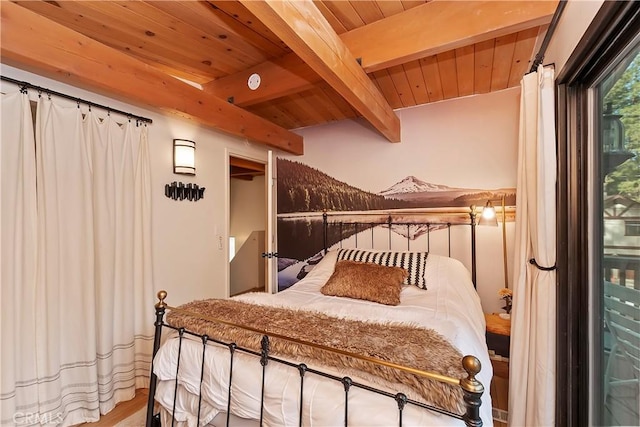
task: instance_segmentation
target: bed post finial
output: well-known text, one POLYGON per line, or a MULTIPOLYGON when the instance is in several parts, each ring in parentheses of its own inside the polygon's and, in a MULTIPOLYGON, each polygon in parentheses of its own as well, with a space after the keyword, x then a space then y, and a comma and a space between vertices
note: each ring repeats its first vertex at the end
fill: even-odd
POLYGON ((466 378, 460 380, 460 385, 463 390, 466 413, 462 416, 466 426, 473 427, 481 427, 483 424, 479 414, 479 410, 481 403, 481 397, 484 391, 484 386, 476 379, 476 375, 481 371, 481 362, 476 356, 466 355, 462 360, 462 365, 468 375, 466 378))
POLYGON ((168 305, 163 301, 165 300, 167 296, 167 292, 165 290, 161 290, 157 293, 157 297, 159 301, 159 302, 155 304, 155 308, 157 309, 160 308, 164 308, 168 305))

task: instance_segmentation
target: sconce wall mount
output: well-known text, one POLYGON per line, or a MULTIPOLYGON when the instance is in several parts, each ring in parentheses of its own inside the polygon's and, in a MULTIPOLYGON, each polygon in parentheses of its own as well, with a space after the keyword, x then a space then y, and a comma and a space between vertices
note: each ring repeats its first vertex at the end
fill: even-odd
POLYGON ((170 184, 165 184, 165 196, 174 200, 181 200, 197 201, 204 198, 205 187, 200 187, 196 184, 185 184, 181 182, 173 182, 170 184))

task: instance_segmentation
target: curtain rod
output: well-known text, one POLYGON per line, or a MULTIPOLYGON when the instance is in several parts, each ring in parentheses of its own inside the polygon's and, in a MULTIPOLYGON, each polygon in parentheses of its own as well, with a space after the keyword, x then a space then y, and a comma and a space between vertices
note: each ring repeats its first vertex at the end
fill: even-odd
POLYGON ((99 108, 107 111, 117 113, 137 120, 138 121, 148 123, 153 123, 152 119, 140 116, 120 110, 109 107, 96 103, 55 91, 26 82, 17 80, 12 78, 0 75, 0 79, 17 85, 21 87, 21 89, 35 89, 35 90, 67 99, 93 107, 99 108))
POLYGON ((540 48, 536 55, 529 73, 536 71, 539 65, 543 62, 545 53, 551 38, 558 24, 559 19, 566 5, 567 0, 560 0, 560 1, 555 11, 548 29, 546 33, 540 48))

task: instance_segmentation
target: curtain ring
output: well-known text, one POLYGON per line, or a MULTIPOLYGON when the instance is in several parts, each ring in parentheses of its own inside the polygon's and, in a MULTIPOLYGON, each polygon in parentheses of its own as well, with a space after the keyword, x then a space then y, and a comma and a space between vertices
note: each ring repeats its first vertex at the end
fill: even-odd
POLYGON ((536 262, 535 258, 531 258, 529 261, 529 263, 533 265, 540 270, 545 271, 552 271, 557 269, 556 265, 555 265, 551 267, 547 267, 541 266, 536 262))

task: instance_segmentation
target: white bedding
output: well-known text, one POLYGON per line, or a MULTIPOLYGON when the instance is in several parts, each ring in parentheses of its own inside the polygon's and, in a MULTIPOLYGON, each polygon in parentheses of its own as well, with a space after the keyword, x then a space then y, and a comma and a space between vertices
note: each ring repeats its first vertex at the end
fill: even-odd
MULTIPOLYGON (((478 378, 485 386, 480 413, 485 426, 492 426, 491 399, 489 393, 492 370, 485 339, 485 322, 479 299, 471 281, 469 271, 457 260, 432 254, 428 257, 425 274, 428 290, 423 290, 411 285, 403 288, 400 306, 390 306, 359 300, 327 296, 320 293, 320 289, 332 273, 336 260, 336 251, 331 251, 304 279, 278 294, 251 293, 234 297, 241 301, 319 311, 334 316, 357 320, 405 322, 435 330, 446 337, 463 355, 472 354, 480 359, 483 368, 478 378)), ((298 426, 300 377, 297 369, 271 362, 267 367, 264 426, 298 426)), ((307 373, 304 381, 303 426, 344 426, 344 390, 341 384, 307 373)), ((231 412, 239 417, 256 419, 260 418, 261 365, 255 357, 237 353, 234 360, 231 412)), ((200 425, 208 424, 220 411, 226 411, 229 373, 229 350, 208 345, 206 353, 207 360, 202 388, 203 402, 200 425)), ((178 402, 175 419, 196 426, 197 403, 201 376, 202 342, 183 339, 180 361, 178 402)), ((349 393, 349 426, 383 426, 398 425, 398 410, 395 400, 353 387, 349 393)), ((160 381, 155 399, 169 411, 172 406, 178 347, 178 339, 167 339, 154 359, 154 371, 160 381)), ((407 405, 403 414, 403 426, 451 425, 464 425, 461 421, 407 405)), ((322 367, 322 370, 341 375, 335 370, 322 367)))

